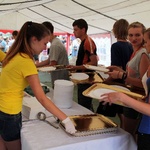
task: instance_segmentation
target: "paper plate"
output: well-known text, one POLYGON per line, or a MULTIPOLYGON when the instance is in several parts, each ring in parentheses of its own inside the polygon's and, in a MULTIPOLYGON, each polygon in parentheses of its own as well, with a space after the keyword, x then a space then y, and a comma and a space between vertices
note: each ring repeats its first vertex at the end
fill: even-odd
POLYGON ((38 68, 39 71, 43 71, 43 72, 56 70, 56 67, 50 66, 48 67, 44 67, 38 68))
POLYGON ((89 77, 90 76, 85 73, 72 73, 71 76, 72 74, 71 79, 78 80, 85 80, 89 78, 89 77))
POLYGON ((92 70, 94 70, 102 72, 109 72, 109 69, 105 68, 107 67, 100 66, 96 66, 88 65, 84 65, 87 69, 92 70))
POLYGON ((122 86, 116 85, 111 85, 114 87, 128 91, 131 91, 127 88, 122 86))
POLYGON ((103 88, 99 88, 101 89, 97 89, 93 91, 92 92, 92 96, 93 94, 94 98, 98 99, 102 99, 104 98, 100 95, 102 95, 106 93, 117 92, 114 90, 103 88))

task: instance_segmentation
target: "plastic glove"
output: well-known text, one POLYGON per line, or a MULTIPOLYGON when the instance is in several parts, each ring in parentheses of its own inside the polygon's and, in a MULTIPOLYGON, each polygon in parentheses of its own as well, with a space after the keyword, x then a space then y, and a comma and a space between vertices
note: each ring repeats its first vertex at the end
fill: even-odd
POLYGON ((68 117, 61 122, 64 124, 66 132, 71 133, 69 134, 73 134, 78 130, 76 130, 74 125, 72 121, 71 121, 69 117, 68 117))

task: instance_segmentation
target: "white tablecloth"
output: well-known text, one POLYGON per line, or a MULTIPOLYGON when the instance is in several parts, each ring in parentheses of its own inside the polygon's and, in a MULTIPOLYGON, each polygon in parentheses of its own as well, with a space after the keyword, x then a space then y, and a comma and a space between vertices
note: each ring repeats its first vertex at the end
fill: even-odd
MULTIPOLYGON (((135 143, 131 135, 123 130, 119 128, 117 133, 100 134, 81 137, 76 137, 68 135, 67 133, 60 128, 56 129, 44 122, 36 120, 30 121, 26 120, 28 121, 23 122, 23 125, 21 133, 22 146, 22 150, 101 150, 136 150, 137 148, 135 143)), ((74 102, 72 108, 68 109, 63 109, 64 112, 69 115, 76 115, 89 114, 93 113, 89 110, 81 106, 74 102)), ((48 117, 47 120, 57 124, 53 117, 48 117)))

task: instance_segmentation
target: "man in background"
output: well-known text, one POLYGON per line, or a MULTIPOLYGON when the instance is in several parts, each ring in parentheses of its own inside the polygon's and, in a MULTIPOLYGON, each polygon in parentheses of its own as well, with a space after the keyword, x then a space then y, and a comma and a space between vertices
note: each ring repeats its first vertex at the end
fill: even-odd
POLYGON ((52 24, 49 22, 43 22, 44 25, 49 29, 50 33, 50 41, 51 45, 50 48, 49 57, 48 59, 43 61, 39 63, 37 61, 36 66, 39 67, 40 67, 48 65, 52 66, 57 65, 68 65, 69 63, 67 52, 65 47, 61 41, 57 38, 56 37, 53 32, 54 32, 54 28, 52 24))
POLYGON ((12 38, 9 42, 8 44, 10 48, 11 45, 12 47, 12 45, 14 42, 18 34, 18 31, 16 30, 15 29, 12 33, 12 38))
MULTIPOLYGON (((90 65, 94 65, 97 66, 98 61, 96 51, 96 46, 94 42, 87 34, 88 26, 87 22, 83 19, 77 19, 79 20, 75 20, 72 25, 73 27, 75 37, 80 39, 81 41, 81 43, 79 47, 76 63, 76 66, 71 66, 72 70, 76 70, 78 72, 86 72, 86 68, 83 66, 86 64, 90 65)), ((87 97, 82 94, 82 92, 91 86, 91 84, 78 84, 78 103, 83 106, 91 110, 93 110, 92 103, 92 98, 87 97)))

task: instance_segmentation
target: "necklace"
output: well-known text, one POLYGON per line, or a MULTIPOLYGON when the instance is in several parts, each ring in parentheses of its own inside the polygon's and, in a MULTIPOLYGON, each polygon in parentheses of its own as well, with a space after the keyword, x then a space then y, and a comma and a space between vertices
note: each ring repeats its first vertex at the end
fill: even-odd
POLYGON ((140 49, 144 47, 142 46, 141 45, 138 49, 133 52, 130 58, 130 61, 140 49))

